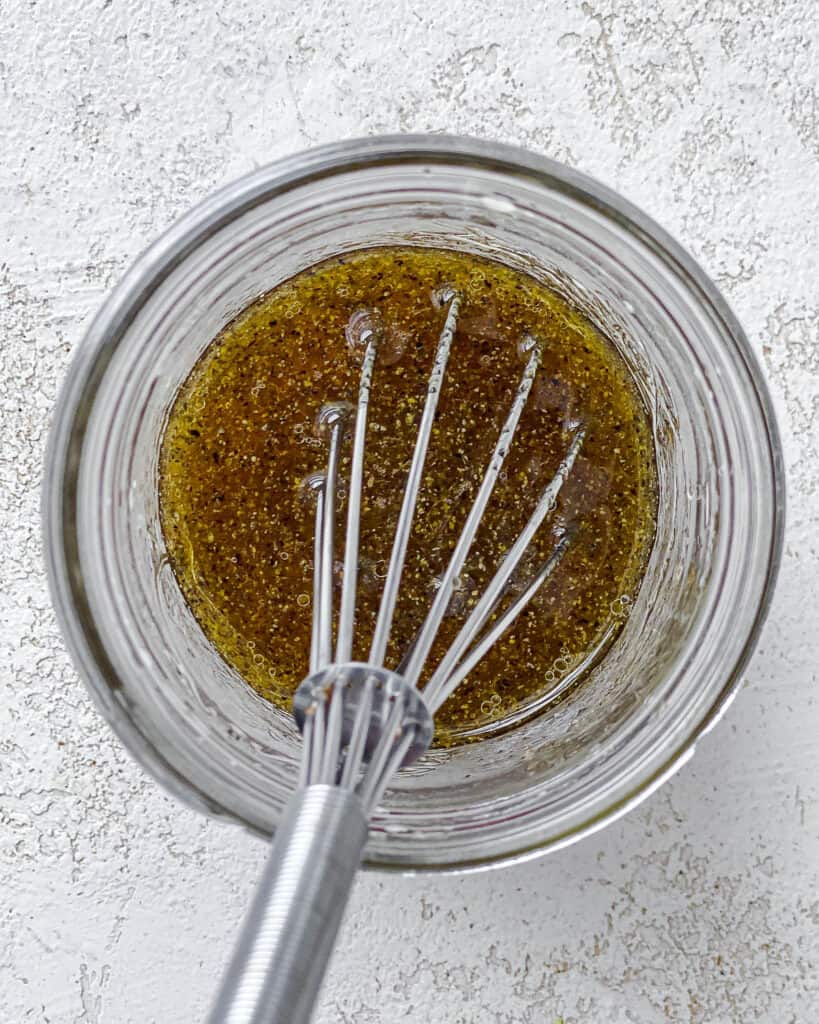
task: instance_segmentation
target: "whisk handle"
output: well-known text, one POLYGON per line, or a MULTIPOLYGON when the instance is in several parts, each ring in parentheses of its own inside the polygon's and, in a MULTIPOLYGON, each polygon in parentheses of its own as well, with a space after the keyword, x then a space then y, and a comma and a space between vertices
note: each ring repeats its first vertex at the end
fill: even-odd
POLYGON ((334 944, 367 837, 367 820, 360 800, 352 791, 329 785, 311 785, 295 793, 286 808, 272 845, 270 854, 219 993, 207 1024, 308 1024, 334 944))

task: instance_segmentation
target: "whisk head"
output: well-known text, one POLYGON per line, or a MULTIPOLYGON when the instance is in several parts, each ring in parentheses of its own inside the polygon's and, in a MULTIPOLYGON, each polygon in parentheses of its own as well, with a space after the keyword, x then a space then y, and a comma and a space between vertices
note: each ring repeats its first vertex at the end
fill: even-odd
POLYGON ((400 766, 412 763, 426 751, 433 736, 433 718, 420 692, 392 670, 363 663, 330 664, 307 677, 300 686, 294 698, 294 715, 304 737, 305 748, 302 760, 302 784, 337 784, 357 790, 369 814, 375 808, 388 781, 400 766))
POLYGON ((367 662, 352 662, 359 551, 360 516, 368 409, 373 377, 384 338, 383 319, 377 310, 356 310, 348 325, 347 340, 361 368, 357 403, 335 402, 321 407, 317 421, 328 447, 326 471, 312 475, 306 482, 316 499, 314 550, 313 618, 309 675, 297 690, 293 712, 306 740, 302 763, 302 784, 337 784, 357 791, 370 814, 396 770, 415 761, 430 746, 433 730, 432 715, 507 630, 555 569, 572 541, 572 529, 562 533, 548 559, 534 571, 519 593, 509 599, 508 586, 543 521, 553 508, 583 444, 586 427, 575 423, 564 458, 538 499, 528 521, 507 552, 446 653, 430 673, 422 693, 417 686, 504 463, 541 361, 542 347, 538 339, 525 333, 518 346, 526 361, 522 376, 478 489, 426 617, 399 666, 390 670, 384 663, 435 414, 463 300, 452 288, 444 288, 433 296, 433 303, 446 312, 428 382, 427 391, 367 662), (352 421, 353 437, 349 479, 341 597, 335 634, 333 630, 333 576, 336 509, 341 448, 352 421))

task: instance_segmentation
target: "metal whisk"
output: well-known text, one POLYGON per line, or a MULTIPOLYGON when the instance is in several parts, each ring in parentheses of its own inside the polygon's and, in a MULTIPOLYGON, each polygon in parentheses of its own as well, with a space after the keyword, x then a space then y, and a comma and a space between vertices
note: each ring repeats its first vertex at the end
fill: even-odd
POLYGON ((508 584, 571 471, 584 440, 584 426, 576 425, 562 462, 457 635, 420 692, 417 686, 507 455, 541 361, 542 345, 529 334, 520 339, 526 366, 474 500, 424 622, 400 664, 391 670, 384 663, 437 405, 463 299, 448 288, 434 298, 446 314, 437 347, 367 662, 351 662, 355 621, 361 503, 368 405, 384 327, 376 310, 356 314, 347 336, 362 358, 357 408, 339 402, 323 406, 318 419, 328 444, 326 471, 307 479, 316 499, 312 630, 309 673, 294 697, 294 714, 304 740, 299 786, 283 814, 263 877, 210 1019, 211 1024, 301 1024, 309 1020, 368 834, 368 822, 395 773, 425 753, 433 735, 433 714, 509 627, 554 570, 571 542, 571 532, 564 533, 543 565, 532 576, 525 588, 504 607, 508 584), (342 444, 353 418, 353 431, 341 598, 333 644, 333 574, 336 510, 342 444))

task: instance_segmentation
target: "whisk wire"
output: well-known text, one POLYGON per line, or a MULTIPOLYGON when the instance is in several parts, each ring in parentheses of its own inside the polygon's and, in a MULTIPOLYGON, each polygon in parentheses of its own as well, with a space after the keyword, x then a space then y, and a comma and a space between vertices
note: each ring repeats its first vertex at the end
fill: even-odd
POLYGON ((550 557, 537 573, 524 591, 492 625, 488 631, 449 674, 444 683, 440 684, 435 693, 427 694, 425 689, 425 698, 433 714, 442 705, 466 677, 510 627, 518 616, 528 604, 559 563, 571 542, 572 535, 570 531, 561 538, 550 557))
POLYGON ((323 532, 324 508, 324 494, 326 486, 326 477, 322 474, 316 474, 310 481, 316 500, 314 535, 313 610, 311 633, 310 662, 310 674, 318 671, 321 652, 321 637, 323 628, 322 617, 322 592, 323 532))
POLYGON ((324 747, 326 701, 323 693, 317 701, 313 709, 312 745, 309 758, 309 777, 311 782, 320 778, 324 747))
MULTIPOLYGON (((326 784, 332 784, 336 782, 336 778, 341 748, 343 716, 343 701, 335 691, 330 697, 327 718, 324 759, 322 764, 320 781, 326 784)), ((334 689, 343 687, 344 683, 343 673, 335 682, 334 689)))
POLYGON ((373 778, 375 782, 371 785, 364 801, 368 814, 372 814, 375 809, 379 804, 385 791, 403 762, 412 741, 412 735, 406 731, 400 738, 388 758, 382 772, 373 778))
POLYGON ((322 412, 330 429, 330 438, 323 506, 321 562, 319 567, 320 577, 320 601, 319 605, 321 622, 319 632, 318 669, 332 661, 333 607, 333 579, 336 497, 341 445, 344 428, 344 418, 338 406, 327 406, 322 412))
POLYGON ((403 673, 404 677, 410 685, 416 686, 449 603, 457 580, 473 542, 486 508, 508 452, 542 357, 542 344, 531 338, 531 348, 528 360, 507 418, 501 430, 486 471, 446 570, 403 673))
POLYGON ((336 661, 342 663, 350 660, 352 653, 356 600, 356 593, 364 454, 369 400, 377 349, 377 336, 373 333, 367 345, 362 366, 356 414, 350 474, 341 602, 339 614, 336 649, 336 661))
POLYGON ((363 765, 363 758, 367 736, 370 726, 373 690, 375 686, 375 680, 371 675, 366 681, 362 690, 357 712, 343 766, 341 780, 341 786, 350 787, 356 784, 363 765))
POLYGON ((442 301, 450 303, 445 322, 440 334, 433 365, 428 384, 426 398, 395 533, 387 575, 383 591, 370 651, 370 663, 383 666, 396 602, 425 462, 439 397, 461 306, 461 295, 448 289, 441 296, 442 301))
POLYGON ((412 738, 409 733, 405 733, 402 727, 404 709, 400 700, 395 700, 392 704, 386 718, 377 744, 369 763, 368 769, 357 790, 366 808, 371 805, 372 796, 380 779, 386 774, 385 770, 396 747, 400 747, 404 739, 409 743, 412 738))
POLYGON ((505 589, 545 518, 553 509, 562 487, 575 462, 585 436, 585 431, 581 428, 576 431, 565 456, 552 479, 542 493, 527 523, 503 558, 496 572, 461 629, 424 688, 425 698, 433 708, 438 706, 437 693, 446 683, 454 666, 459 662, 470 645, 494 612, 503 595, 505 589))
POLYGON ((306 717, 302 731, 303 747, 299 770, 298 788, 300 789, 309 784, 310 778, 310 768, 312 761, 313 738, 314 722, 314 714, 306 717))

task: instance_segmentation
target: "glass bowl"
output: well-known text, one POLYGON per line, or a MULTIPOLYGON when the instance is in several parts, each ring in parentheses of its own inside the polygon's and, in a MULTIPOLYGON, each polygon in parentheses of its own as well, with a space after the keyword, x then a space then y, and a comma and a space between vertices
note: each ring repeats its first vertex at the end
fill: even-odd
POLYGON ((297 778, 300 740, 292 718, 255 695, 216 654, 188 610, 168 563, 158 518, 157 455, 166 416, 178 387, 218 330, 257 296, 317 261, 354 249, 379 245, 441 246, 485 255, 528 271, 558 291, 599 326, 626 358, 652 417, 659 476, 658 531, 644 583, 614 646, 562 700, 513 730, 453 749, 435 750, 397 778, 374 819, 365 863, 404 870, 469 868, 517 860, 569 843, 611 821, 641 800, 678 767, 727 705, 753 647, 768 604, 780 554, 784 504, 780 446, 765 384, 742 331, 715 288, 691 258, 649 218, 611 191, 564 166, 507 146, 443 136, 395 136, 340 143, 281 160, 224 188, 181 219, 136 261, 94 320, 74 359, 57 408, 48 451, 44 504, 47 556, 53 597, 68 646, 104 717, 137 760, 176 795, 201 810, 269 835, 297 778))

